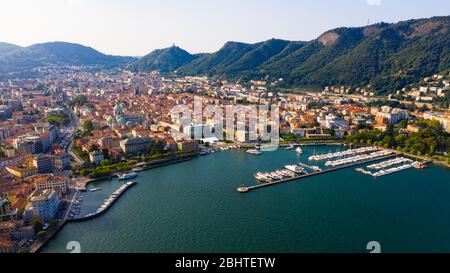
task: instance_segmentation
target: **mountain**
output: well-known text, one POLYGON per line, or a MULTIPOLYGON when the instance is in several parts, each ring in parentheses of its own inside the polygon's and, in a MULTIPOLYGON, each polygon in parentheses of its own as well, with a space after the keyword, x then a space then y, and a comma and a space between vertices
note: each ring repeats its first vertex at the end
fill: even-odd
POLYGON ((136 60, 130 57, 124 57, 108 55, 103 54, 92 48, 77 44, 62 42, 51 42, 49 43, 36 44, 28 47, 20 47, 9 44, 0 43, 0 72, 7 73, 11 73, 18 72, 23 73, 38 67, 50 65, 65 65, 82 66, 87 65, 91 66, 112 67, 122 65, 136 60))
POLYGON ((157 60, 158 51, 154 52, 153 59, 145 65, 137 67, 137 71, 147 71, 151 68, 158 68, 165 72, 176 72, 180 75, 204 75, 232 79, 256 79, 264 78, 275 79, 284 78, 281 87, 309 87, 322 88, 327 85, 343 85, 359 87, 370 85, 379 93, 386 93, 393 92, 409 83, 417 82, 423 77, 439 72, 450 71, 450 16, 411 20, 392 24, 380 23, 364 27, 348 28, 338 28, 326 32, 314 40, 306 42, 297 42, 274 39, 254 44, 231 42, 226 43, 219 51, 209 54, 204 54, 183 65, 179 63, 175 66, 167 66, 160 62, 159 66, 153 65, 153 60, 157 60))
POLYGON ((141 58, 132 64, 128 68, 132 71, 147 71, 158 70, 162 72, 171 72, 177 70, 178 68, 191 62, 195 59, 201 55, 192 55, 186 51, 178 47, 174 46, 168 48, 156 50, 145 56, 141 58))
POLYGON ((0 56, 9 54, 10 53, 17 50, 21 49, 21 47, 13 44, 8 43, 4 43, 0 42, 0 56))
POLYGON ((282 52, 291 42, 283 40, 272 39, 267 41, 255 44, 248 44, 236 42, 228 42, 216 53, 204 55, 196 60, 180 68, 178 72, 181 74, 198 74, 215 75, 227 77, 239 77, 244 72, 255 68, 261 65, 276 55, 282 52))

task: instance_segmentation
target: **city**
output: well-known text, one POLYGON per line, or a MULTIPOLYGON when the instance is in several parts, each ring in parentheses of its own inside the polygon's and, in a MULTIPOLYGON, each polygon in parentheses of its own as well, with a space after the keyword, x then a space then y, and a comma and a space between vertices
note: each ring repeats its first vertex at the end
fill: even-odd
MULTIPOLYGON (((394 146, 393 142, 423 130, 424 126, 441 126, 443 130, 441 134, 450 133, 449 114, 432 104, 417 105, 390 98, 374 98, 362 96, 341 96, 337 94, 349 94, 349 89, 325 87, 321 92, 302 92, 294 95, 272 91, 273 84, 262 80, 253 80, 244 84, 213 80, 203 77, 190 77, 174 78, 161 76, 155 70, 149 75, 125 71, 89 73, 85 72, 56 73, 35 81, 10 81, 0 83, 3 101, 9 104, 2 104, 2 162, 3 170, 1 192, 5 194, 2 202, 2 225, 12 233, 18 232, 17 240, 3 238, 4 251, 21 251, 33 246, 33 240, 48 237, 47 228, 57 228, 58 224, 67 220, 74 196, 78 190, 84 190, 90 181, 169 162, 175 162, 229 146, 245 148, 253 147, 257 141, 249 139, 248 129, 242 133, 236 131, 234 141, 219 141, 224 138, 213 134, 217 119, 208 116, 203 123, 184 126, 182 120, 171 116, 171 110, 178 105, 186 105, 193 108, 194 98, 200 97, 203 105, 215 105, 220 107, 277 104, 280 108, 280 134, 284 143, 303 143, 350 142, 374 144, 365 134, 376 131, 383 132, 396 128, 395 140, 383 138, 377 145, 417 156, 426 156, 440 164, 449 166, 450 158, 439 152, 442 147, 431 147, 419 142, 411 147, 406 145, 394 146), (206 137, 199 140, 192 140, 195 127, 199 127, 206 137), (46 228, 35 233, 27 223, 35 229, 43 224, 46 228), (40 218, 41 222, 25 221, 40 218)), ((450 75, 432 75, 435 87, 423 87, 414 92, 432 96, 435 89, 435 96, 449 92, 450 75)))
POLYGON ((109 56, 79 44, 52 42, 23 47, 0 42, 0 253, 37 253, 70 252, 69 243, 74 242, 89 253, 116 252, 172 253, 183 252, 219 253, 274 252, 368 252, 370 236, 378 236, 388 242, 390 252, 449 252, 445 241, 431 235, 443 234, 450 223, 439 226, 433 215, 446 206, 450 163, 450 107, 449 16, 445 16, 330 30, 308 42, 273 39, 255 43, 228 42, 217 52, 192 54, 175 45, 154 51, 142 57, 109 56), (422 228, 430 237, 430 243, 409 243, 410 238, 394 240, 401 233, 396 227, 416 238, 422 228), (355 232, 352 220, 368 229, 355 232), (408 214, 414 204, 419 207, 416 215, 408 214), (377 221, 374 229, 369 228, 371 216, 377 221), (429 220, 422 227, 421 217, 429 220))

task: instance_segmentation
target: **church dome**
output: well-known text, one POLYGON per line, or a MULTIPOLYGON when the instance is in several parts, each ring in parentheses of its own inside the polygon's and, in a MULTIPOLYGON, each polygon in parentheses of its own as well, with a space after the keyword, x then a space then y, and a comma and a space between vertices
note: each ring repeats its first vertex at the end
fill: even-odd
POLYGON ((121 116, 123 115, 119 116, 118 121, 118 122, 123 124, 124 122, 125 124, 126 120, 125 116, 121 116))
POLYGON ((118 115, 122 112, 123 108, 120 104, 116 104, 114 108, 114 112, 117 116, 118 115))

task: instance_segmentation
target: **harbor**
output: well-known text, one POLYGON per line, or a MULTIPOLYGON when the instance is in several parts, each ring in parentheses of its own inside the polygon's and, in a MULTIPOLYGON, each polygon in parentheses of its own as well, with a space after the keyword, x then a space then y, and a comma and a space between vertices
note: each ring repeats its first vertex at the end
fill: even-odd
MULTIPOLYGON (((319 175, 366 164, 381 160, 390 159, 399 155, 398 153, 390 150, 382 150, 372 147, 366 147, 358 149, 350 150, 341 152, 331 153, 309 157, 310 161, 317 161, 346 156, 353 156, 346 159, 338 159, 327 165, 334 167, 323 170, 316 166, 312 166, 302 163, 296 166, 300 168, 298 172, 291 171, 292 175, 283 176, 283 172, 279 170, 269 173, 257 173, 255 176, 258 180, 265 183, 252 186, 244 186, 237 188, 237 192, 246 193, 250 191, 284 183, 295 181, 305 178, 319 175), (314 171, 310 173, 305 171, 305 167, 314 171), (356 154, 366 153, 368 152, 373 152, 373 153, 354 156, 356 154)), ((285 168, 293 167, 293 165, 287 165, 285 168)))
MULTIPOLYGON (((426 249, 431 251, 449 246, 447 238, 450 220, 434 221, 434 215, 450 211, 448 193, 450 189, 447 169, 432 164, 424 171, 411 169, 378 178, 356 172, 355 167, 314 176, 275 187, 244 194, 238 193, 234 190, 244 182, 255 184, 254 176, 257 172, 282 169, 289 164, 295 165, 300 162, 326 169, 323 162, 309 162, 308 157, 315 154, 325 154, 349 147, 303 146, 303 154, 299 156, 292 150, 281 149, 258 156, 249 155, 242 151, 230 151, 197 158, 188 162, 142 172, 133 181, 138 183, 137 187, 129 190, 103 215, 89 221, 69 223, 42 249, 42 253, 67 253, 67 241, 79 241, 85 253, 110 252, 181 252, 188 250, 200 252, 256 252, 260 249, 271 247, 274 251, 313 252, 340 251, 356 251, 361 248, 361 238, 379 238, 376 234, 383 233, 392 234, 392 238, 398 240, 394 250, 402 251, 409 247, 414 234, 436 234, 426 249), (206 227, 212 231, 211 236, 206 236, 198 231, 206 227), (237 240, 242 243, 227 248, 231 240, 237 240), (357 228, 350 219, 359 219, 357 228), (408 229, 408 235, 403 237, 398 235, 408 229), (424 219, 427 225, 420 224, 416 219, 424 219), (324 239, 328 244, 317 244, 324 239), (285 241, 293 242, 287 248, 285 241), (377 219, 377 226, 373 225, 373 219, 377 219), (414 209, 419 215, 409 213, 414 209), (339 235, 332 232, 340 229, 339 235)), ((124 184, 116 178, 109 181, 101 181, 91 184, 88 189, 102 187, 101 191, 83 193, 84 198, 81 215, 86 215, 98 209, 105 199, 124 184)), ((393 157, 360 166, 361 167, 393 159, 393 157)), ((418 238, 417 249, 423 249, 422 241, 418 238)), ((403 155, 414 160, 418 159, 403 155)))
POLYGON ((358 172, 376 177, 379 177, 406 170, 411 168, 422 169, 426 168, 426 164, 403 157, 398 157, 398 158, 367 166, 367 169, 374 170, 376 172, 369 171, 362 168, 355 169, 358 172))
MULTIPOLYGON (((71 222, 79 222, 89 220, 97 217, 105 213, 128 189, 137 184, 136 182, 127 182, 120 187, 104 201, 102 205, 94 212, 92 212, 83 216, 76 217, 78 216, 71 214, 68 220, 66 221, 71 222)), ((79 213, 79 208, 78 211, 79 213)))

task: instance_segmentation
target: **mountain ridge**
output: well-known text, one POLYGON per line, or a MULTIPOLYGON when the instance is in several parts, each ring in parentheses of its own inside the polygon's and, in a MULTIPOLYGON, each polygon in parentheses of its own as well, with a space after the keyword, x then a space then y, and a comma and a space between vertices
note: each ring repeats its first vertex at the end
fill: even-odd
POLYGON ((21 47, 16 45, 5 43, 0 43, 0 72, 7 74, 26 73, 36 68, 51 65, 90 66, 114 67, 126 64, 135 60, 135 58, 129 57, 116 56, 104 54, 90 47, 74 43, 56 41, 56 42, 39 43, 26 47, 21 47))
MULTIPOLYGON (((450 16, 442 16, 423 19, 415 19, 393 23, 379 23, 362 27, 340 27, 325 32, 314 40, 308 41, 289 41, 278 39, 274 39, 252 44, 237 42, 228 42, 216 52, 204 54, 183 65, 177 66, 175 70, 167 69, 163 72, 175 73, 179 75, 203 75, 237 80, 241 79, 246 80, 257 78, 284 79, 280 87, 316 87, 321 88, 328 85, 345 85, 363 87, 373 87, 378 93, 386 93, 393 92, 405 85, 418 80, 421 77, 443 71, 450 70, 450 16)), ((144 72, 150 71, 143 66, 136 71, 144 72)))

